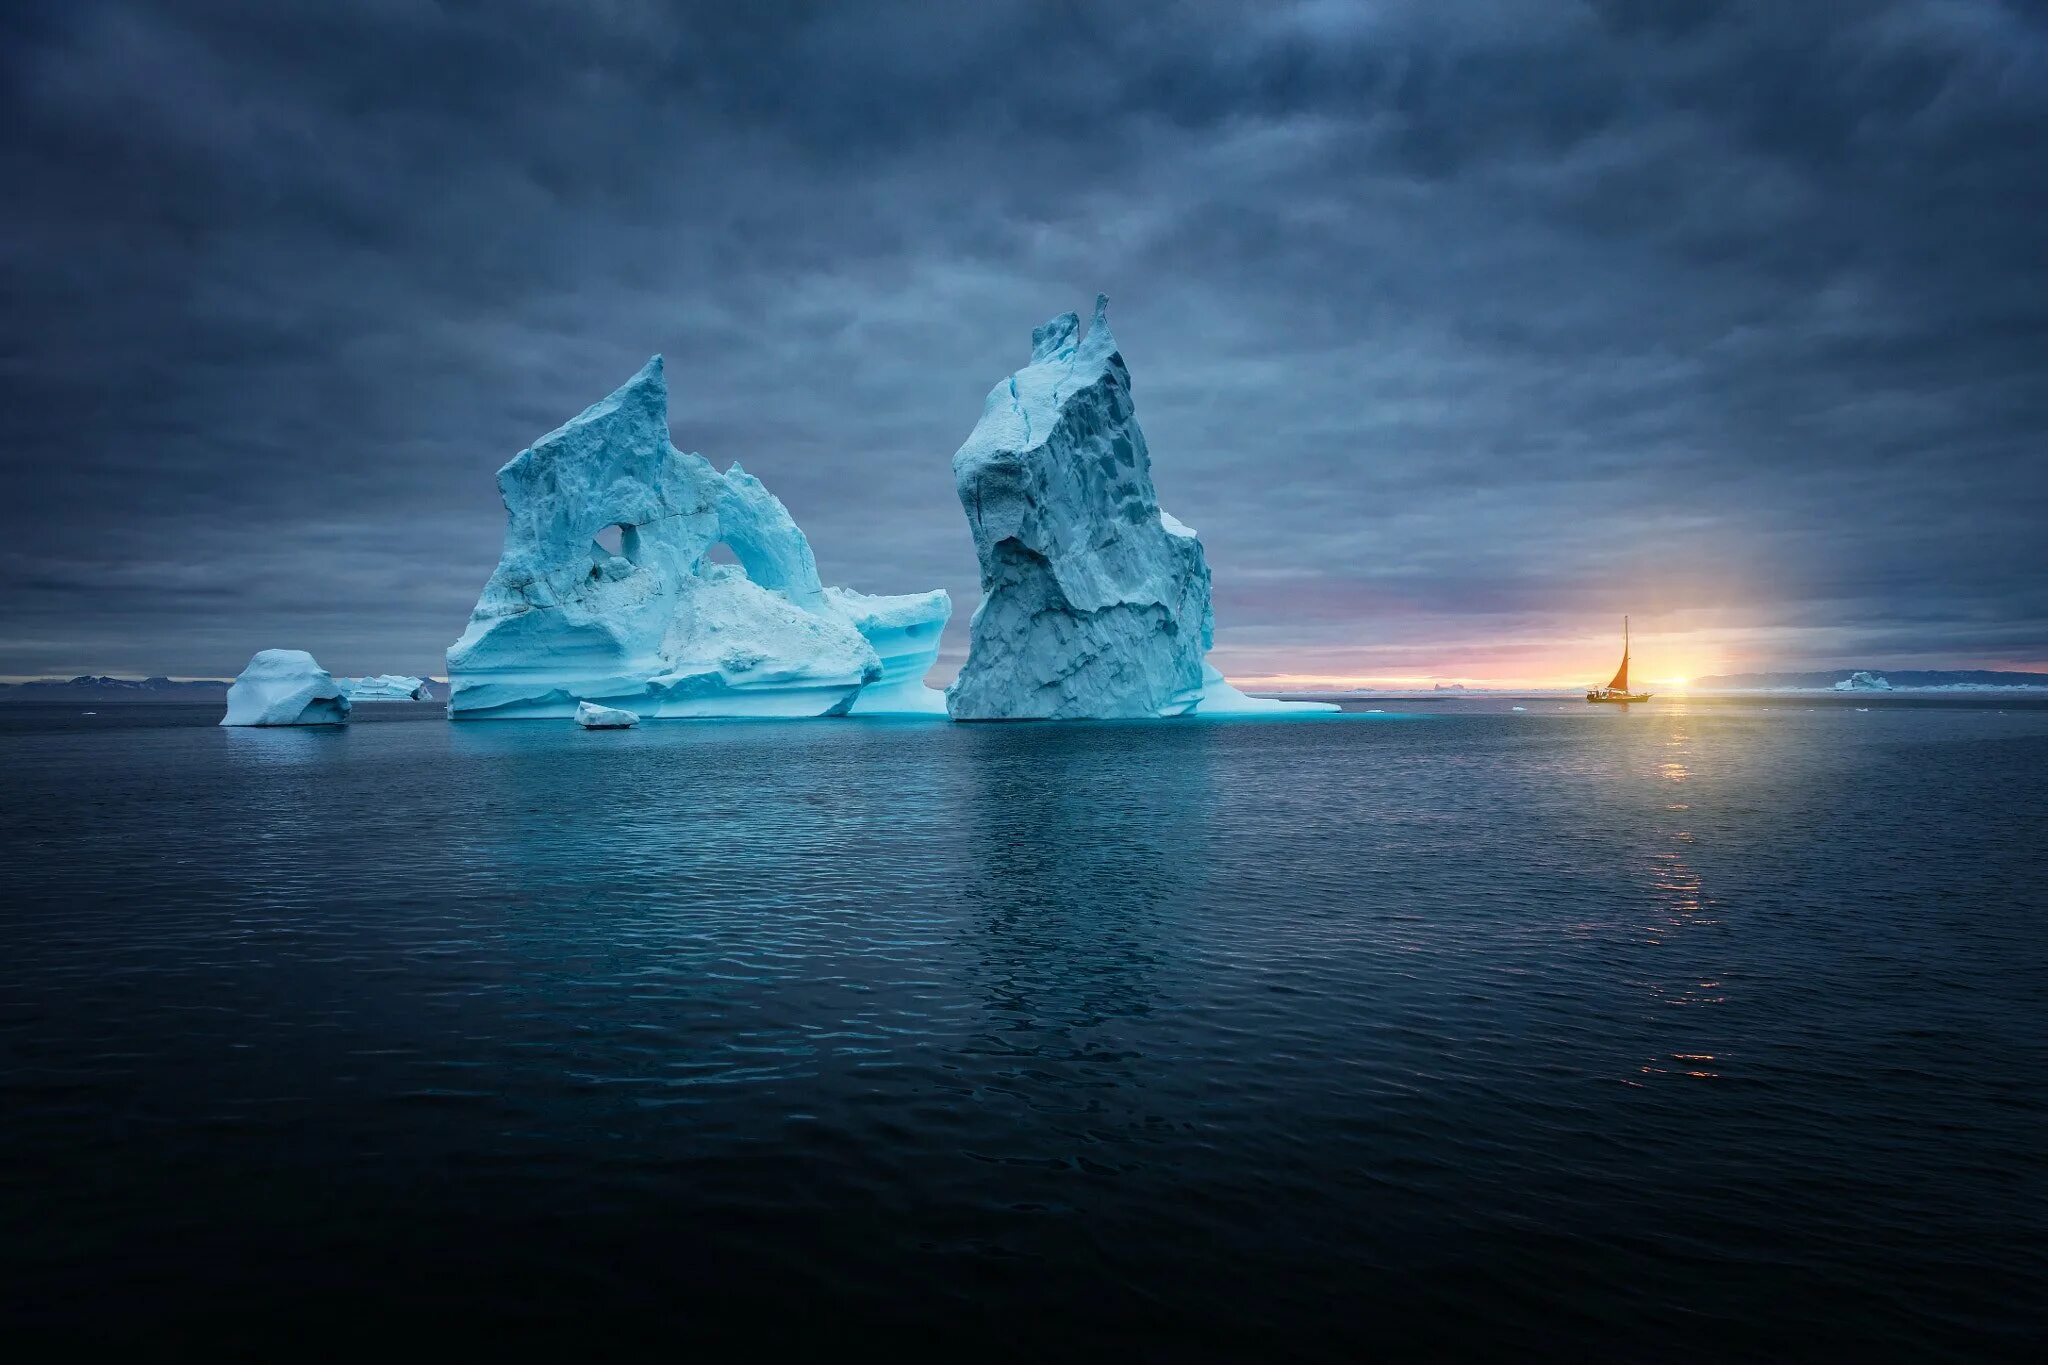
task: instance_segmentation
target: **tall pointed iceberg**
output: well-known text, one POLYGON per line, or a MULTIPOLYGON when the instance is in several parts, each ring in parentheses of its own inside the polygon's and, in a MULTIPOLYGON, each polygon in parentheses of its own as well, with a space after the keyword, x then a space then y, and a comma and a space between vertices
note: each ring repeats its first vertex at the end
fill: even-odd
POLYGON ((1035 329, 1030 363, 991 390, 979 423, 952 460, 957 489, 971 527, 979 563, 982 601, 973 618, 969 657, 946 698, 955 720, 1147 717, 1285 710, 1336 710, 1327 704, 1278 702, 1244 696, 1205 661, 1213 632, 1209 570, 1197 535, 1158 507, 1145 439, 1135 417, 1128 371, 1108 327, 1106 297, 1098 296, 1088 333, 1081 337, 1077 314, 1066 313, 1035 329))
POLYGON ((940 710, 938 694, 922 686, 951 606, 944 591, 880 598, 821 586, 810 545, 781 502, 736 463, 722 475, 700 456, 679 451, 669 441, 667 388, 658 355, 621 388, 515 457, 497 475, 508 518, 503 554, 462 636, 448 651, 452 719, 571 717, 585 700, 646 716, 832 716, 856 711, 940 710), (737 564, 711 558, 723 544, 737 564))

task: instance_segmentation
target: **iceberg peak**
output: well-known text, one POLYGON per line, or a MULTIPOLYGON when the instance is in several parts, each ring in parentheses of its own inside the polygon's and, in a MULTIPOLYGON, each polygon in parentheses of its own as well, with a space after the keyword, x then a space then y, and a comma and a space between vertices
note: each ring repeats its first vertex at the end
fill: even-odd
POLYGON ((1107 320, 1108 296, 1098 293, 1085 339, 1081 334, 1079 315, 1074 312, 1063 313, 1034 328, 1032 335, 1031 365, 1035 365, 1048 361, 1079 361, 1084 350, 1089 361, 1098 362, 1115 353, 1117 348, 1107 320))
POLYGON ((1083 344, 1094 354, 1106 357, 1115 353, 1117 349, 1114 337, 1110 330, 1107 315, 1109 300, 1107 295, 1099 293, 1096 298, 1088 330, 1083 344))
POLYGON ((1053 359, 1072 349, 1079 330, 1079 318, 1075 312, 1066 312, 1035 328, 1033 332, 1031 360, 1034 364, 1053 359))

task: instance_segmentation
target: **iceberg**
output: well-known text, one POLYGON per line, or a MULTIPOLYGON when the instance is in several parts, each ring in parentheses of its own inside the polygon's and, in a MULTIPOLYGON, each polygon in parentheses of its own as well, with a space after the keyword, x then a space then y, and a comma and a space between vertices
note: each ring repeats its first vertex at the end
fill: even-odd
POLYGON ((340 680, 351 702, 422 701, 430 699, 430 692, 424 679, 412 676, 387 674, 340 680))
POLYGON ((1860 692, 1893 690, 1892 685, 1884 676, 1869 671, 1855 671, 1848 678, 1835 682, 1832 686, 1834 691, 1860 692))
POLYGON ((658 354, 621 388, 515 457, 497 475, 508 519, 503 554, 460 639, 447 652, 453 719, 570 717, 586 701, 651 717, 819 716, 931 709, 921 688, 951 608, 946 592, 876 598, 821 584, 810 545, 781 502, 737 463, 721 474, 707 460, 670 444, 665 370, 658 354), (723 545, 735 564, 712 558, 723 545))
POLYGON ((585 700, 579 703, 574 714, 575 721, 585 729, 598 730, 627 729, 637 725, 639 717, 631 711, 599 706, 585 700))
POLYGON ((345 724, 349 718, 352 703, 344 688, 304 650, 268 649, 257 652, 228 689, 222 726, 300 726, 345 724))
POLYGON ((945 697, 955 720, 1060 719, 1338 711, 1336 704, 1253 699, 1233 687, 1206 660, 1213 634, 1209 571, 1198 535, 1158 506, 1145 439, 1135 417, 1128 370, 1106 323, 1107 297, 1099 296, 1085 338, 1073 312, 1035 328, 1030 363, 991 390, 979 422, 953 458, 956 486, 975 541, 983 599, 973 618, 968 659, 945 697))
POLYGON ((920 714, 945 716, 945 693, 925 685, 923 680, 936 661, 941 636, 951 613, 950 596, 942 590, 897 596, 871 596, 836 587, 827 589, 827 599, 832 609, 851 622, 877 653, 881 666, 880 676, 859 692, 850 714, 920 714))

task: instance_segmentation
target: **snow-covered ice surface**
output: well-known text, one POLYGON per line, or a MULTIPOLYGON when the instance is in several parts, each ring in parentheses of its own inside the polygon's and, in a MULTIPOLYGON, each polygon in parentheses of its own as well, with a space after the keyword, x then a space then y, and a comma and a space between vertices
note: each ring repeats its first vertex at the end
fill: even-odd
POLYGON ((257 652, 228 689, 222 726, 279 726, 343 724, 349 719, 351 702, 343 687, 304 650, 268 649, 257 652))
POLYGON ((643 716, 819 716, 861 711, 931 710, 921 687, 951 607, 944 591, 880 598, 821 586, 810 546, 782 503, 736 463, 724 473, 671 445, 663 363, 657 355, 625 385, 507 463, 497 476, 508 519, 503 555, 462 636, 448 651, 452 719, 566 717, 584 700, 630 709, 643 716), (739 563, 721 565, 710 557, 722 543, 739 563))
POLYGON ((630 729, 638 723, 640 717, 631 711, 597 705, 587 701, 579 703, 574 714, 575 722, 586 729, 630 729))
POLYGON ((1248 698, 1204 662, 1213 634, 1209 572, 1198 536, 1159 508, 1144 437, 1135 418, 1128 372, 1106 321, 1107 298, 1100 295, 1085 339, 1076 314, 1066 313, 1035 329, 1030 363, 991 390, 977 426, 952 460, 956 484, 976 545, 983 599, 973 618, 969 658, 946 696, 950 715, 959 720, 1139 717, 1339 710, 1333 704, 1248 698))
POLYGON ((340 680, 351 702, 382 701, 412 701, 428 699, 429 693, 424 679, 412 676, 387 674, 340 680))

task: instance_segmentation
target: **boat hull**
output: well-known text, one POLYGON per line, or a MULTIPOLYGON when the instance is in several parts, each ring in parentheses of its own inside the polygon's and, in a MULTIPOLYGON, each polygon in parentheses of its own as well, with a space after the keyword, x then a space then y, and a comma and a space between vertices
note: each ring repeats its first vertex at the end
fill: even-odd
POLYGON ((1645 702, 1651 699, 1652 693, 1635 694, 1612 692, 1589 692, 1586 696, 1586 702, 1598 704, 1624 704, 1645 702))

